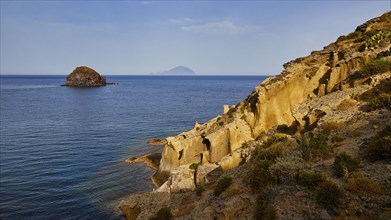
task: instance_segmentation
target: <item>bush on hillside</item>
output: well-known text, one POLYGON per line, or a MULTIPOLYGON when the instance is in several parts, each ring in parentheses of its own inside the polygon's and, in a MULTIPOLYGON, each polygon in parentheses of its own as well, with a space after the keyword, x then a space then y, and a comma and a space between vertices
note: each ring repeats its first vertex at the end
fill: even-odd
POLYGON ((379 195, 383 194, 383 191, 380 185, 376 182, 372 180, 361 175, 356 175, 347 180, 345 188, 349 191, 355 194, 364 195, 379 195))
POLYGON ((224 177, 219 179, 219 180, 214 191, 214 195, 217 196, 218 196, 226 190, 232 183, 232 177, 226 176, 224 177))
POLYGON ((375 137, 371 138, 368 149, 367 154, 370 161, 385 160, 391 160, 391 125, 387 125, 383 130, 378 133, 375 137))
POLYGON ((269 171, 273 178, 279 183, 294 183, 294 182, 299 174, 304 168, 305 170, 305 162, 300 156, 295 154, 292 154, 287 156, 278 158, 276 159, 275 163, 270 166, 269 171))
POLYGON ((322 173, 308 172, 304 172, 299 175, 297 180, 298 184, 303 186, 311 190, 315 190, 318 186, 326 180, 326 177, 321 174, 322 173))
POLYGON ((273 220, 277 219, 277 216, 275 208, 271 205, 270 204, 270 198, 264 193, 260 193, 257 198, 256 203, 254 217, 254 219, 259 220, 273 220))
POLYGON ((383 109, 387 109, 391 110, 391 94, 387 93, 382 93, 372 99, 368 104, 369 104, 370 110, 383 109))
POLYGON ((339 204, 343 194, 342 190, 334 183, 329 181, 324 181, 326 182, 321 183, 316 192, 316 200, 319 205, 325 208, 334 208, 338 207, 339 204))
POLYGON ((320 134, 316 135, 310 133, 309 138, 307 138, 303 137, 300 142, 300 146, 302 151, 303 158, 308 161, 309 161, 315 158, 326 158, 332 155, 332 151, 331 147, 327 144, 327 139, 329 139, 325 136, 320 134))
POLYGON ((360 163, 361 162, 357 159, 349 155, 344 152, 343 152, 336 156, 336 157, 333 164, 333 169, 336 176, 341 177, 342 177, 349 174, 351 172, 353 172, 357 170, 360 163))
POLYGON ((389 71, 391 71, 391 59, 385 58, 381 58, 379 59, 374 59, 363 65, 361 69, 354 73, 362 77, 366 77, 377 74, 382 73, 389 71))
POLYGON ((270 160, 260 160, 258 161, 253 161, 251 162, 249 167, 249 171, 246 176, 247 176, 247 180, 251 188, 255 191, 260 191, 271 185, 275 184, 275 179, 271 174, 269 170, 269 168, 274 162, 270 160))

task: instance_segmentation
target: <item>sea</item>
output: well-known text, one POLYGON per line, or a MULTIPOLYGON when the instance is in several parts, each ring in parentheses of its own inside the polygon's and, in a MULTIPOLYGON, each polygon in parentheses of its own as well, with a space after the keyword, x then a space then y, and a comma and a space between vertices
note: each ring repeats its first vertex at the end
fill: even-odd
POLYGON ((65 76, 0 75, 0 219, 124 219, 117 207, 119 201, 133 193, 151 191, 154 187, 149 177, 155 171, 142 164, 127 164, 123 161, 129 157, 162 151, 162 147, 146 145, 148 139, 173 136, 193 128, 195 121, 202 123, 223 113, 223 104, 235 105, 254 90, 256 86, 266 78, 265 76, 107 76, 107 80, 116 84, 103 87, 89 88, 72 88, 59 86, 65 82, 65 76))

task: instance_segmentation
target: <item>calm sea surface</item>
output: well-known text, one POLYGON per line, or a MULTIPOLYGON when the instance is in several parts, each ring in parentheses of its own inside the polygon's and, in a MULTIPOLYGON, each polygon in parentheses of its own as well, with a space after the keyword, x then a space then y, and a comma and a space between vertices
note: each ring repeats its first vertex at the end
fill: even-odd
POLYGON ((145 144, 148 139, 172 136, 192 128, 195 121, 202 123, 222 113, 223 104, 235 104, 247 96, 265 77, 261 76, 201 76, 181 77, 139 76, 108 76, 108 81, 119 84, 104 87, 83 89, 60 87, 66 76, 6 76, 2 75, 0 81, 0 219, 117 219, 121 218, 116 206, 121 199, 134 192, 149 191, 153 188, 149 178, 153 171, 141 164, 130 165, 122 162, 128 157, 162 150, 145 144))

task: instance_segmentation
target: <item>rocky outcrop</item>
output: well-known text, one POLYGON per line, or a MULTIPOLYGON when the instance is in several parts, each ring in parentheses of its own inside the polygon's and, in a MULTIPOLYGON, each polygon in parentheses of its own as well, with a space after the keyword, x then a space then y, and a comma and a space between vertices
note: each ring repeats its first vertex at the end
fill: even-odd
POLYGON ((391 13, 387 13, 381 17, 374 19, 358 27, 357 31, 342 37, 322 50, 313 52, 307 57, 297 59, 284 65, 285 69, 280 75, 268 79, 261 83, 247 98, 231 108, 224 107, 224 114, 201 125, 196 123, 192 130, 182 133, 175 137, 169 137, 163 151, 160 165, 154 176, 160 180, 161 186, 153 192, 143 195, 142 199, 136 194, 121 202, 122 209, 127 217, 137 215, 137 219, 144 218, 140 213, 146 210, 150 212, 169 206, 172 214, 176 219, 249 219, 270 214, 282 219, 325 219, 342 217, 357 218, 389 219, 390 196, 389 177, 383 173, 389 173, 391 168, 389 157, 380 152, 376 162, 371 161, 372 148, 385 145, 377 142, 380 134, 384 136, 382 140, 389 140, 389 131, 391 120, 389 100, 383 100, 387 105, 375 108, 371 107, 378 96, 391 96, 391 13), (338 206, 329 207, 316 199, 324 189, 320 186, 326 183, 333 185, 341 191, 342 197, 338 199, 338 206), (345 169, 342 177, 335 173, 335 163, 343 152, 360 161, 356 171, 345 169), (304 174, 316 173, 321 175, 323 184, 314 183, 315 190, 308 188, 299 180, 308 181, 304 174), (216 190, 221 188, 227 178, 232 180, 232 185, 228 185, 223 194, 215 195, 216 190), (162 197, 164 204, 155 201, 166 193, 170 198, 162 197), (379 41, 375 36, 380 34, 384 35, 379 41), (153 204, 155 210, 150 209, 153 204))
POLYGON ((147 141, 147 144, 155 146, 159 146, 164 145, 168 142, 164 139, 151 139, 147 141))
POLYGON ((159 165, 161 158, 161 153, 151 153, 153 154, 148 154, 138 157, 134 157, 128 158, 124 161, 127 163, 133 164, 134 163, 144 163, 149 167, 153 169, 157 169, 159 166, 159 165))
POLYGON ((67 76, 67 81, 64 85, 64 86, 73 87, 94 87, 105 86, 106 84, 106 78, 98 73, 94 70, 88 67, 84 66, 80 66, 80 67, 75 68, 75 70, 67 76))
MULTIPOLYGON (((284 65, 285 70, 280 75, 266 79, 247 98, 231 108, 222 115, 177 136, 167 138, 167 143, 164 148, 160 165, 155 177, 163 180, 168 179, 172 172, 180 166, 195 163, 217 163, 228 154, 237 155, 230 158, 230 165, 225 166, 226 162, 221 162, 223 169, 230 169, 236 164, 240 164, 243 159, 235 150, 239 148, 247 141, 256 139, 264 132, 274 127, 283 126, 295 133, 316 123, 320 117, 324 116, 325 112, 319 111, 306 112, 296 110, 300 105, 313 99, 343 89, 344 81, 367 62, 381 53, 390 50, 390 44, 383 41, 389 42, 389 36, 382 41, 384 42, 363 51, 362 46, 368 42, 360 42, 358 37, 347 37, 327 46, 321 51, 314 51, 309 56, 297 59, 284 65)), ((386 29, 388 24, 380 26, 379 22, 384 22, 384 18, 367 22, 365 28, 361 28, 350 36, 365 36, 369 31, 386 29)), ((389 20, 390 12, 382 16, 389 20)))

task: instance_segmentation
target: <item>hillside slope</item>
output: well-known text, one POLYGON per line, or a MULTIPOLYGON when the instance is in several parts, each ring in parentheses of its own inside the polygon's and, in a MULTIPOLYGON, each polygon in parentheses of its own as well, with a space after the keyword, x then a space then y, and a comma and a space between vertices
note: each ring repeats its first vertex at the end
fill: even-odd
POLYGON ((391 12, 357 26, 356 31, 340 38, 320 51, 314 51, 308 57, 299 58, 284 65, 285 70, 278 76, 269 78, 260 84, 247 98, 231 108, 226 113, 175 137, 169 137, 163 151, 160 165, 154 176, 155 182, 163 184, 153 193, 132 195, 119 206, 129 219, 147 219, 154 216, 160 208, 160 214, 170 214, 179 219, 240 219, 244 218, 275 219, 330 219, 338 217, 342 219, 389 219, 391 204, 391 152, 390 148, 391 102, 391 12))

